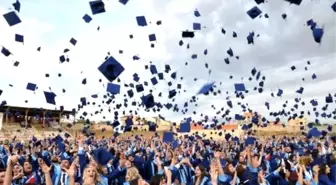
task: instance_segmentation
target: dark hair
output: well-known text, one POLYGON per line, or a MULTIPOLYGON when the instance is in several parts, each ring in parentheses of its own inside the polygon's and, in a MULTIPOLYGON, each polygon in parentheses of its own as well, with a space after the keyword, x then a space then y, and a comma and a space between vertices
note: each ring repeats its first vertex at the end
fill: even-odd
POLYGON ((160 183, 163 179, 163 175, 156 175, 152 176, 152 177, 149 184, 152 185, 160 185, 160 183))
POLYGON ((0 172, 5 172, 7 170, 4 168, 0 168, 0 172))
POLYGON ((139 184, 138 181, 139 183, 139 178, 136 178, 130 181, 129 182, 130 185, 138 185, 139 184))
POLYGON ((318 167, 320 167, 319 174, 320 175, 328 175, 326 173, 327 165, 326 164, 322 164, 318 167))
MULTIPOLYGON (((200 169, 201 173, 200 178, 202 182, 203 179, 206 175, 206 168, 204 166, 198 165, 197 167, 200 169)), ((195 179, 194 185, 195 185, 195 184, 197 180, 195 179)))

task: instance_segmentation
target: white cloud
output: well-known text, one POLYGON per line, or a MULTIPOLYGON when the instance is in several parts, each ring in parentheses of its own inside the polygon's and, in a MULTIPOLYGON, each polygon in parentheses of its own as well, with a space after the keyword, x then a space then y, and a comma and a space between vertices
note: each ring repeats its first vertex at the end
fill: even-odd
MULTIPOLYGON (((271 111, 280 111, 284 102, 288 99, 290 108, 294 98, 299 96, 294 92, 302 86, 305 88, 302 98, 306 101, 306 107, 299 108, 306 111, 312 109, 308 102, 314 98, 319 100, 321 107, 327 94, 336 92, 335 62, 335 13, 330 9, 331 1, 304 2, 299 7, 283 2, 270 2, 258 6, 269 18, 251 20, 245 12, 256 4, 251 0, 223 1, 211 0, 205 1, 187 0, 183 1, 173 0, 132 0, 125 7, 116 1, 106 1, 106 13, 93 16, 93 21, 89 24, 84 23, 82 16, 86 13, 90 13, 88 2, 78 1, 64 1, 45 1, 23 3, 21 16, 23 23, 10 28, 4 20, 0 18, 0 44, 9 49, 15 56, 8 57, 0 56, 0 66, 1 74, 0 87, 4 92, 0 100, 6 100, 11 105, 25 105, 24 100, 29 100, 29 106, 54 108, 54 106, 46 104, 42 92, 50 87, 56 94, 57 107, 63 104, 67 110, 77 106, 81 97, 88 97, 99 92, 99 97, 96 101, 96 106, 88 106, 83 109, 89 113, 101 109, 97 104, 101 104, 106 111, 90 119, 102 119, 103 114, 109 119, 113 119, 113 114, 106 112, 109 106, 101 103, 105 88, 107 82, 97 69, 109 51, 126 69, 121 76, 122 93, 115 98, 117 103, 123 103, 123 94, 129 89, 123 88, 124 83, 132 83, 133 73, 138 73, 141 81, 150 82, 151 73, 143 67, 151 61, 156 65, 159 71, 163 71, 165 63, 171 65, 173 71, 177 71, 177 80, 172 81, 165 72, 166 82, 162 81, 155 87, 145 87, 147 95, 152 88, 157 101, 164 103, 171 101, 167 99, 169 90, 175 88, 177 83, 181 83, 183 88, 173 104, 178 103, 180 112, 162 110, 160 114, 171 120, 177 121, 195 111, 199 114, 193 119, 199 119, 200 112, 212 116, 222 107, 227 109, 225 92, 230 91, 229 95, 235 106, 230 115, 243 111, 235 104, 239 101, 249 104, 250 108, 267 116, 268 112, 264 105, 265 101, 270 102, 271 111), (199 96, 198 107, 189 103, 187 115, 180 113, 185 102, 189 100, 209 78, 208 71, 204 66, 206 61, 212 70, 211 79, 221 83, 222 96, 199 96), (325 25, 325 34, 321 46, 314 42, 310 29, 303 25, 312 17, 320 26, 325 25), (266 76, 265 86, 263 94, 253 92, 253 88, 259 84, 255 81, 249 82, 248 78, 253 67, 261 71, 262 76, 266 76), (181 38, 181 31, 192 28, 192 22, 200 22, 205 28, 196 33, 195 39, 184 39, 184 45, 180 47, 178 43, 181 38), (243 100, 234 98, 233 83, 244 82, 250 91, 243 100), (69 48, 70 63, 59 64, 59 57, 65 48, 69 48), (224 58, 228 57, 226 51, 231 47, 240 60, 230 58, 231 65, 224 64, 224 58), (35 94, 24 90, 27 82, 38 83, 39 89, 35 94), (148 23, 148 27, 137 27, 135 17, 145 15, 148 23), (246 36, 253 31, 261 37, 255 37, 255 45, 247 45, 246 36), (14 42, 14 33, 22 33, 26 39, 24 45, 14 42), (155 48, 151 48, 147 35, 155 33, 158 40, 155 44, 155 48), (269 93, 276 92, 278 87, 284 90, 283 98, 272 98, 269 93), (71 46, 69 41, 72 37, 78 40, 77 46, 71 46), (196 8, 200 11, 201 17, 197 18, 192 14, 196 8), (19 68, 13 67, 12 61, 21 61, 19 68), (304 70, 307 59, 311 61, 308 71, 304 70), (138 55, 142 59, 138 61, 132 60, 133 55, 138 55), (191 60, 192 54, 198 54, 198 60, 191 60), (313 72, 319 77, 315 80, 310 79, 313 72), (287 14, 287 21, 281 18, 282 12, 287 14), (232 38, 233 30, 238 34, 238 38, 232 38), (87 77, 87 85, 82 85, 81 81, 87 77), (162 20, 162 26, 155 25, 157 20, 162 20), (164 94, 162 98, 156 97, 160 91, 164 94), (41 52, 35 51, 38 46, 43 47, 41 52), (174 86, 169 88, 167 84, 171 80, 174 86), (207 56, 202 55, 206 48, 209 52, 207 56), (298 68, 294 71, 289 70, 292 65, 298 68), (44 78, 45 73, 49 73, 52 77, 44 78), (221 32, 222 27, 226 30, 225 36, 221 32), (68 93, 62 94, 62 88, 66 89, 68 93), (103 78, 103 83, 98 83, 99 78, 103 78), (211 108, 212 104, 216 106, 216 111, 211 108), (128 39, 131 33, 135 39, 128 39), (57 77, 58 73, 62 73, 62 78, 57 77), (123 50, 124 54, 119 54, 118 50, 123 50), (185 48, 189 42, 190 49, 185 48), (228 78, 233 74, 233 80, 228 78), (7 86, 13 84, 13 89, 7 86), (188 61, 188 66, 183 65, 188 61), (194 82, 194 77, 199 80, 194 82), (100 25, 100 31, 96 30, 100 25), (182 75, 184 80, 180 81, 182 75), (183 93, 184 88, 187 92, 183 93)), ((138 112, 144 116, 157 116, 158 112, 144 112, 142 108, 138 112)), ((5 13, 10 5, 0 3, 0 14, 5 13)), ((334 104, 329 106, 328 113, 335 109, 334 104)), ((140 94, 133 99, 140 102, 140 94)), ((130 106, 126 110, 131 110, 130 106)))

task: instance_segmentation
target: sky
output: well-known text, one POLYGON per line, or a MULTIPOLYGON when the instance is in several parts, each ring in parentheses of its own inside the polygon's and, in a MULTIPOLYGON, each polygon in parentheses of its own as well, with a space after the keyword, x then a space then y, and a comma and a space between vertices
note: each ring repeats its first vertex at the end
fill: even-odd
MULTIPOLYGON (((191 117, 195 120, 201 119, 201 114, 219 118, 223 113, 215 115, 222 107, 231 111, 227 117, 242 113, 242 108, 236 103, 241 102, 270 120, 276 119, 268 113, 283 110, 283 104, 288 100, 286 112, 295 104, 294 98, 301 98, 305 103, 304 107, 300 103, 296 113, 311 111, 311 116, 305 115, 311 121, 318 119, 322 122, 336 122, 333 118, 316 117, 309 102, 313 99, 318 101, 317 112, 324 113, 321 108, 326 105, 325 98, 329 93, 333 96, 336 92, 336 44, 335 33, 336 15, 331 6, 335 0, 303 0, 300 7, 281 0, 271 1, 257 5, 253 0, 220 1, 214 0, 130 0, 125 6, 116 0, 104 1, 106 13, 92 15, 88 0, 21 0, 21 9, 18 14, 22 22, 10 27, 1 15, 0 20, 0 46, 7 48, 13 54, 8 57, 0 54, 0 88, 3 92, 0 96, 0 102, 5 100, 10 106, 39 107, 54 109, 63 106, 67 111, 77 107, 82 96, 92 103, 80 110, 79 115, 84 111, 90 114, 85 118, 92 120, 114 120, 113 106, 102 103, 108 81, 98 70, 108 53, 124 66, 125 70, 120 76, 120 83, 116 80, 112 83, 121 84, 121 93, 114 98, 116 103, 123 103, 125 94, 129 88, 124 87, 125 83, 137 83, 133 81, 133 74, 138 73, 141 83, 147 81, 150 85, 145 87, 145 91, 127 99, 129 106, 118 109, 120 117, 123 111, 136 110, 130 104, 135 100, 140 103, 140 97, 147 94, 152 90, 156 102, 177 104, 180 112, 164 109, 159 112, 147 111, 141 106, 137 112, 142 116, 162 116, 169 120, 178 122, 187 117, 191 117), (176 81, 170 78, 170 74, 164 73, 166 79, 153 86, 149 80, 154 76, 144 67, 152 62, 160 72, 164 70, 167 63, 177 75, 176 81), (196 95, 202 85, 208 82, 215 82, 215 91, 219 90, 223 93, 216 95, 197 95, 197 107, 194 102, 188 104, 188 111, 183 115, 184 103, 196 95), (305 23, 312 18, 318 26, 325 29, 321 44, 315 42, 310 28, 305 23), (261 81, 248 80, 254 67, 265 77, 263 93, 252 90, 261 81), (234 83, 244 83, 249 93, 244 93, 245 99, 236 98, 234 83), (202 29, 195 32, 195 38, 182 38, 181 33, 186 30, 193 30, 194 22, 202 24, 202 29), (47 104, 42 91, 53 91, 56 95, 56 105, 47 104), (246 12, 254 6, 258 6, 262 13, 260 18, 251 19, 246 12), (176 84, 181 84, 182 88, 173 101, 167 97, 169 90, 176 89, 176 84), (145 16, 148 24, 145 28, 137 25, 136 16, 145 16), (59 58, 67 47, 70 51, 65 54, 71 62, 60 63, 59 58), (35 92, 26 90, 27 82, 36 83, 38 88, 35 92), (151 49, 148 34, 156 34, 155 47, 151 49), (246 38, 251 32, 255 32, 254 44, 248 44, 246 38), (15 42, 15 34, 24 35, 24 43, 15 42), (272 91, 275 95, 280 87, 283 91, 282 97, 271 97, 272 91), (88 24, 82 18, 86 13, 94 19, 88 24), (233 50, 234 56, 239 56, 239 60, 226 54, 229 48, 233 50), (233 108, 227 107, 227 96, 233 102, 233 108), (77 39, 75 47, 69 42, 71 38, 77 39), (91 116, 90 113, 103 109, 102 113, 91 116), (304 87, 303 94, 295 93, 300 87, 304 87), (196 9, 200 12, 200 18, 193 15, 196 9), (15 61, 21 62, 17 68, 12 65, 15 61), (99 94, 97 99, 90 98, 92 94, 99 94), (230 59, 230 65, 224 62, 225 57, 230 59), (266 109, 265 102, 269 102, 270 110, 266 109), (197 54, 197 59, 191 59, 192 54, 197 54), (140 60, 132 60, 135 55, 140 57, 140 60), (87 84, 83 85, 82 80, 86 78, 87 84), (316 74, 317 78, 312 80, 312 74, 316 74), (183 45, 179 47, 179 41, 183 40, 183 45), (286 14, 287 18, 283 19, 281 14, 286 14), (161 19, 162 25, 155 24, 161 19), (291 66, 296 66, 295 71, 291 70, 291 66), (173 86, 168 86, 167 82, 172 82, 173 86), (203 55, 205 50, 209 51, 207 55, 203 55), (107 112, 110 106, 113 112, 107 112), (238 35, 233 38, 233 31, 238 35), (51 77, 44 77, 47 72, 51 77), (269 18, 263 17, 266 12, 269 18), (41 52, 36 50, 41 46, 41 52), (118 50, 124 50, 121 55, 118 50), (162 97, 157 96, 162 91, 162 97), (206 62, 210 68, 205 67, 206 62), (133 40, 128 36, 133 35, 133 40), (226 33, 222 34, 222 28, 226 33), (65 89, 66 93, 61 92, 65 89)), ((14 10, 12 4, 15 0, 0 1, 0 15, 14 10)), ((335 96, 332 103, 328 103, 327 115, 336 110, 335 96)), ((287 117, 281 116, 280 120, 287 120, 287 117)))

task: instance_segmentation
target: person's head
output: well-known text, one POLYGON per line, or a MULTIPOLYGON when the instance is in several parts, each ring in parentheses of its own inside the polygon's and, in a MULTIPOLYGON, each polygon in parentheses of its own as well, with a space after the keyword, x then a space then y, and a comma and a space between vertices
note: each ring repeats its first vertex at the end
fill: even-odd
POLYGON ((326 164, 321 164, 320 167, 319 171, 319 175, 326 175, 330 173, 330 169, 328 165, 326 164))
POLYGON ((132 166, 132 162, 128 160, 125 160, 125 167, 127 168, 131 168, 132 166))
POLYGON ((134 156, 132 155, 128 155, 127 158, 128 161, 134 161, 134 156))
POLYGON ((126 180, 127 182, 131 182, 132 181, 140 178, 141 177, 137 168, 133 167, 129 168, 128 167, 126 174, 126 180))
POLYGON ((309 156, 302 156, 301 158, 300 156, 299 163, 301 165, 303 165, 307 167, 308 166, 309 166, 312 161, 312 158, 309 156))
POLYGON ((22 168, 19 164, 15 164, 17 165, 14 165, 13 170, 13 176, 15 176, 21 173, 22 173, 22 168))
POLYGON ((235 169, 232 163, 230 162, 228 162, 225 167, 224 169, 224 173, 228 174, 229 175, 233 176, 235 172, 235 169))
POLYGON ((242 177, 245 171, 246 171, 246 167, 244 165, 240 164, 238 166, 237 164, 236 172, 237 170, 237 175, 238 177, 242 177))
POLYGON ((69 169, 70 167, 70 161, 66 159, 63 159, 61 162, 61 168, 69 169))
POLYGON ((239 162, 240 164, 244 164, 245 163, 245 159, 243 155, 241 153, 239 156, 239 162))
POLYGON ((103 175, 107 175, 108 173, 108 168, 104 166, 105 167, 101 167, 101 171, 103 175))
POLYGON ((0 169, 0 185, 3 185, 5 177, 5 169, 0 169))
POLYGON ((259 155, 258 154, 254 154, 253 156, 252 154, 251 162, 252 160, 252 164, 257 164, 259 161, 259 155))
POLYGON ((150 183, 148 184, 153 185, 165 185, 166 183, 166 181, 163 175, 154 175, 151 179, 150 183))
POLYGON ((94 184, 99 181, 100 181, 100 178, 98 173, 96 169, 97 168, 95 168, 91 166, 87 166, 89 167, 85 168, 83 175, 83 184, 94 184))
POLYGON ((197 178, 201 178, 201 179, 206 175, 206 171, 205 167, 201 166, 202 165, 198 165, 195 169, 195 175, 197 178))
POLYGON ((173 155, 173 151, 172 150, 168 150, 166 153, 166 159, 169 160, 167 161, 172 160, 173 155))
POLYGON ((32 172, 32 166, 29 160, 26 160, 23 164, 23 170, 25 174, 28 174, 32 172))
POLYGON ((285 169, 281 169, 279 172, 279 176, 284 179, 288 179, 290 176, 290 170, 285 169))

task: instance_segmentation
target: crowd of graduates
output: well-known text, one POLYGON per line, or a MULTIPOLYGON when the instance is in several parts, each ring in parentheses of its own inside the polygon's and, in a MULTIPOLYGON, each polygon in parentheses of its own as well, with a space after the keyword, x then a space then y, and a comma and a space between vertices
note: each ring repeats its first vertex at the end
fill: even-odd
POLYGON ((40 140, 34 137, 28 142, 18 141, 14 139, 2 141, 0 148, 0 185, 31 185, 35 184, 54 185, 143 185, 147 184, 152 185, 231 185, 235 184, 258 185, 284 185, 288 184, 305 185, 336 185, 336 155, 335 151, 336 145, 335 137, 327 137, 321 138, 302 136, 293 137, 277 136, 258 138, 252 135, 237 136, 222 140, 215 141, 196 136, 175 136, 172 142, 156 135, 150 138, 146 138, 137 135, 126 138, 113 136, 100 139, 90 136, 82 135, 76 138, 59 136, 51 137, 40 140))

